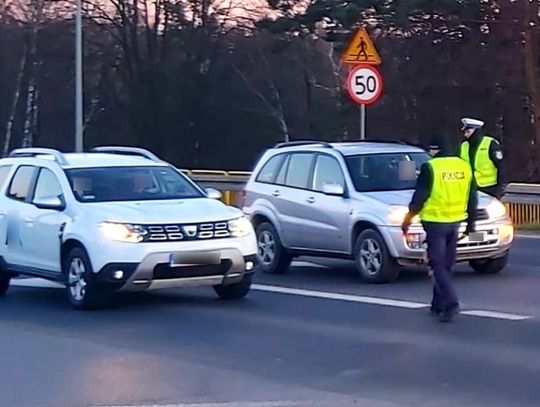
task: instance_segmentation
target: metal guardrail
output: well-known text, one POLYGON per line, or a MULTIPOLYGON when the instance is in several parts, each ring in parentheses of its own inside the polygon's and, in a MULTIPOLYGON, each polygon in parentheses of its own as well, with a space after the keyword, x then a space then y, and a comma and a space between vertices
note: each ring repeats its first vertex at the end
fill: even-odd
MULTIPOLYGON (((540 228, 540 184, 511 183, 507 186, 505 195, 502 200, 505 204, 514 223, 518 227, 536 227, 540 228)), ((204 188, 210 187, 215 188, 223 192, 224 196, 223 201, 230 205, 241 206, 241 197, 244 185, 248 182, 251 172, 235 171, 209 170, 183 170, 181 171, 204 188)))
POLYGON ((540 228, 540 184, 511 183, 507 186, 506 193, 502 199, 505 204, 514 223, 518 227, 522 227, 540 228))

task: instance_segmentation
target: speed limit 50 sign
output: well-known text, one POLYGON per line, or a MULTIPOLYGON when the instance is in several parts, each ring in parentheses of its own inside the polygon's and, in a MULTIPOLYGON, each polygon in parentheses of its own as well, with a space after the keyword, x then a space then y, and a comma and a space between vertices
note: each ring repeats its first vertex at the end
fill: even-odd
POLYGON ((350 97, 357 103, 363 105, 370 105, 376 102, 381 96, 383 88, 383 80, 381 75, 375 67, 368 65, 358 65, 350 71, 347 81, 347 87, 350 97))

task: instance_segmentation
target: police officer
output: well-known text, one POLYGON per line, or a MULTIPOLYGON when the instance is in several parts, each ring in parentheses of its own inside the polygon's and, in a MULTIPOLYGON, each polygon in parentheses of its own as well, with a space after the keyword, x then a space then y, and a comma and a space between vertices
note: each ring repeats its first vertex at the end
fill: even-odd
POLYGON ((450 322, 459 311, 459 305, 457 295, 452 282, 452 268, 455 262, 459 230, 461 223, 466 220, 467 224, 466 234, 474 232, 475 215, 477 203, 477 195, 471 168, 468 163, 449 151, 443 138, 439 136, 434 139, 430 146, 430 152, 435 155, 431 160, 422 165, 413 197, 409 206, 409 211, 402 225, 402 229, 405 235, 415 216, 419 215, 423 227, 426 233, 428 261, 434 277, 433 297, 431 307, 431 313, 439 318, 440 322, 450 322))
POLYGON ((472 168, 478 190, 500 199, 504 193, 503 170, 502 166, 503 154, 499 142, 495 139, 489 136, 481 134, 481 129, 484 125, 484 121, 470 118, 462 118, 462 131, 464 139, 460 145, 459 156, 470 163, 472 168))

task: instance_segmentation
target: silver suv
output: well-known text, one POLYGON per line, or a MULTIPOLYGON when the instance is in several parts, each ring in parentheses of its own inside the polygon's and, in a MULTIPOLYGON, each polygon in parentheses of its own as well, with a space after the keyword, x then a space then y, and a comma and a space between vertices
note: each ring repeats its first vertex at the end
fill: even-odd
MULTIPOLYGON (((258 254, 262 271, 270 273, 282 273, 287 271, 293 257, 303 255, 353 259, 363 280, 374 283, 391 282, 398 277, 400 266, 422 265, 425 261, 425 233, 417 218, 405 238, 400 228, 415 186, 414 167, 418 175, 421 165, 431 157, 421 148, 400 143, 370 141, 347 143, 303 142, 282 143, 267 151, 259 161, 245 189, 244 213, 249 216, 256 228, 258 243, 258 254), (413 177, 400 177, 400 168, 412 168, 413 177)), ((474 270, 481 273, 497 273, 506 266, 515 231, 502 202, 480 193, 475 238, 462 237, 458 245, 458 261, 467 261, 474 270)))

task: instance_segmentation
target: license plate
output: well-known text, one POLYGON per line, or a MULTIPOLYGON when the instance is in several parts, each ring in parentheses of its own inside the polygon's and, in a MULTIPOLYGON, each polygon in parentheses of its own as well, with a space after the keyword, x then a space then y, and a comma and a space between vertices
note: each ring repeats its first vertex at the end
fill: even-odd
POLYGON ((486 233, 484 232, 474 232, 469 234, 469 241, 472 242, 484 242, 486 239, 486 233))
POLYGON ((171 267, 187 267, 192 266, 215 265, 219 265, 221 262, 221 254, 218 252, 206 252, 204 253, 174 253, 170 254, 169 259, 169 263, 171 267))

